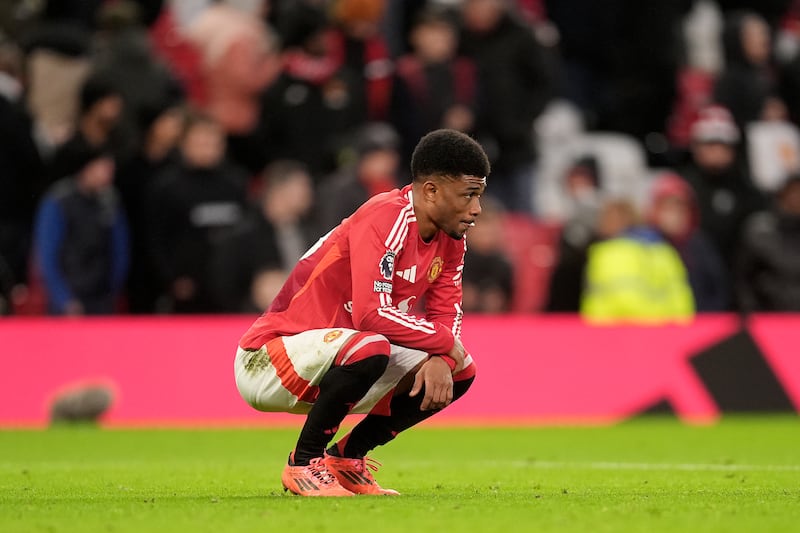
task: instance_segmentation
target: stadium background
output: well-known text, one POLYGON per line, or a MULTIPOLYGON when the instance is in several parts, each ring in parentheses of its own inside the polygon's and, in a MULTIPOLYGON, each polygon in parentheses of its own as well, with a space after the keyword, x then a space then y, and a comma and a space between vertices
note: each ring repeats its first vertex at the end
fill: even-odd
MULTIPOLYGON (((733 122, 711 120, 719 140, 739 128, 738 160, 753 188, 733 193, 763 197, 762 209, 770 210, 770 199, 786 178, 800 169, 800 148, 793 76, 800 39, 798 2, 682 1, 644 4, 620 0, 598 7, 591 2, 397 1, 275 2, 241 0, 217 3, 186 1, 9 2, 0 13, 4 110, 29 116, 33 127, 4 138, 0 160, 3 229, 0 259, 0 306, 3 358, 2 389, 20 400, 2 405, 0 424, 44 425, 48 404, 56 393, 82 382, 103 381, 116 392, 107 423, 224 422, 284 419, 250 412, 237 402, 224 369, 236 340, 260 306, 180 300, 175 287, 185 280, 147 276, 149 222, 130 210, 138 197, 159 197, 124 180, 145 140, 138 128, 166 109, 187 104, 208 115, 227 135, 229 163, 249 173, 248 189, 258 190, 261 170, 271 161, 297 156, 311 173, 315 197, 303 219, 312 219, 310 241, 329 228, 314 217, 326 208, 332 190, 351 198, 335 174, 347 171, 354 155, 388 148, 407 158, 409 132, 396 113, 375 111, 389 82, 398 86, 418 78, 385 78, 390 69, 366 77, 363 94, 348 86, 350 100, 365 99, 363 112, 340 123, 315 116, 329 137, 300 138, 306 145, 337 138, 336 157, 325 151, 300 151, 262 127, 285 117, 274 111, 287 105, 271 96, 270 89, 304 75, 296 53, 316 31, 328 30, 352 37, 358 24, 373 24, 363 32, 365 72, 380 63, 406 73, 418 40, 408 33, 421 13, 446 14, 459 30, 459 57, 503 79, 477 77, 455 96, 477 91, 477 101, 462 101, 476 115, 470 131, 484 141, 496 167, 495 186, 503 190, 520 168, 526 168, 530 196, 517 205, 500 195, 485 223, 494 244, 481 260, 510 269, 482 270, 476 283, 466 274, 464 283, 502 298, 488 309, 478 298, 469 309, 465 337, 483 367, 476 393, 443 415, 443 420, 617 420, 647 411, 674 412, 684 418, 713 418, 723 411, 795 411, 799 405, 793 346, 796 315, 757 314, 793 308, 767 301, 754 308, 739 297, 741 287, 757 283, 759 275, 741 276, 727 257, 728 301, 704 310, 686 324, 685 317, 663 317, 666 325, 593 327, 574 314, 546 314, 558 293, 585 283, 580 277, 556 283, 554 273, 564 262, 571 223, 581 218, 562 182, 571 165, 590 156, 600 191, 611 201, 625 195, 652 222, 650 187, 664 171, 679 172, 690 154, 705 107, 725 99, 719 87, 735 66, 729 26, 744 15, 760 18, 768 32, 769 92, 743 91, 744 104, 763 105, 761 114, 743 116, 730 99, 733 122), (88 140, 83 113, 110 93, 122 95, 122 115, 113 119, 115 134, 102 143, 117 161, 116 185, 129 215, 132 253, 128 283, 113 295, 108 317, 63 321, 43 315, 70 312, 53 304, 30 231, 42 184, 78 168, 58 158, 81 157, 72 148, 88 140), (530 39, 532 58, 492 72, 473 41, 497 47, 487 63, 505 64, 506 41, 484 39, 462 9, 466 4, 502 6, 504 31, 530 39), (266 72, 244 72, 255 84, 243 93, 227 92, 242 73, 214 65, 239 38, 267 55, 252 60, 266 72), (221 95, 258 101, 244 126, 216 101, 221 95), (480 93, 517 79, 508 96, 527 103, 509 111, 498 101, 480 102, 480 93), (516 396, 506 402, 498 397, 508 369, 524 369, 531 386, 510 389, 516 396), (40 153, 37 167, 14 142, 27 134, 40 153), (517 139, 502 136, 516 114, 529 123, 517 139), (270 73, 267 56, 279 51, 269 35, 282 39, 284 57, 270 73), (137 66, 134 89, 124 86, 125 70, 137 66), (521 167, 508 166, 508 153, 518 153, 521 167), (193 382, 208 392, 201 398, 192 397, 193 382), (495 116, 499 125, 489 126, 480 117, 495 116), (147 385, 157 374, 161 388, 147 385), (59 361, 42 364, 57 353, 59 361)), ((193 264, 216 263, 217 245, 187 247, 193 264)), ((283 272, 292 265, 285 240, 268 268, 283 272)), ((721 232, 736 236, 743 221, 731 219, 721 232)), ((782 282, 789 295, 794 288, 791 264, 782 282)), ((167 180, 153 168, 141 180, 167 180)), ((302 244, 295 233, 289 240, 296 252, 302 244)), ((689 267, 697 258, 682 257, 689 267)))
MULTIPOLYGON (((0 2, 0 531, 58 531, 413 531, 794 532, 799 521, 800 299, 799 225, 787 224, 789 243, 769 249, 759 272, 739 272, 735 258, 773 240, 742 237, 751 220, 784 219, 774 195, 800 167, 800 1, 788 0, 14 0, 0 2), (470 298, 463 332, 480 368, 471 393, 429 421, 375 451, 381 484, 401 490, 402 499, 352 498, 348 502, 293 498, 280 490, 279 474, 302 417, 254 412, 238 397, 231 371, 236 342, 268 300, 269 292, 308 244, 369 195, 405 180, 409 147, 425 129, 443 125, 464 128, 484 143, 495 165, 485 212, 471 236, 474 270, 464 272, 470 298), (724 299, 697 300, 697 313, 661 317, 664 322, 639 325, 635 314, 599 327, 578 312, 585 283, 580 263, 601 228, 596 216, 602 204, 623 199, 644 225, 655 225, 655 193, 665 172, 698 188, 694 149, 704 143, 734 153, 733 180, 711 185, 701 226, 714 232, 705 253, 674 240, 687 268, 724 249, 724 299), (116 165, 114 183, 131 231, 128 277, 96 308, 55 299, 37 259, 37 241, 59 242, 59 231, 34 237, 35 223, 54 182, 69 183, 87 160, 111 154, 116 165), (407 32, 430 6, 441 38, 441 7, 458 29, 459 55, 433 71, 428 93, 407 32), (111 393, 97 424, 53 423, 53 419, 98 390, 111 393), (475 29, 493 18, 484 14, 463 27, 461 6, 468 4, 509 8, 511 15, 490 39, 475 29), (182 206, 159 187, 163 181, 182 183, 170 191, 224 231, 199 232, 191 216, 166 220, 182 206), (177 141, 187 117, 203 122, 210 148, 194 152, 177 141), (199 199, 182 189, 198 175, 242 183, 199 199), (735 32, 754 20, 757 66, 743 64, 735 32), (207 264, 214 273, 204 301, 191 296, 206 279, 173 276, 176 263, 196 277, 207 264), (377 153, 377 181, 366 184, 354 169, 377 153), (411 98, 387 110, 387 87, 404 83, 411 98), (781 275, 769 298, 755 302, 742 296, 766 288, 769 275, 781 275), (181 226, 191 240, 151 239, 181 226), (258 285, 266 294, 247 292, 260 268, 268 274, 258 285), (348 42, 314 39, 321 28, 348 42), (591 236, 576 248, 564 247, 582 234, 591 236), (448 96, 448 74, 459 81, 448 96), (483 76, 470 78, 475 63, 483 76), (265 253, 247 263, 254 249, 265 253)), ((107 268, 108 255, 94 254, 79 276, 107 268)), ((85 407, 77 418, 94 420, 98 405, 85 407)))

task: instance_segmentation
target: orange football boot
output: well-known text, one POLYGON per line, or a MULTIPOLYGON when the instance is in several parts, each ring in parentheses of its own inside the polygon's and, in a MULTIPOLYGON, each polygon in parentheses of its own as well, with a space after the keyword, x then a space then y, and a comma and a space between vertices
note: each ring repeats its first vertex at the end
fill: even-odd
POLYGON ((282 473, 282 482, 284 489, 301 496, 318 497, 334 497, 355 496, 352 492, 341 486, 336 477, 328 469, 323 458, 313 458, 307 466, 292 465, 293 459, 293 453, 282 473))
POLYGON ((399 491, 381 488, 369 470, 376 471, 381 464, 373 459, 366 457, 360 459, 337 457, 326 453, 324 457, 325 464, 329 472, 335 476, 341 486, 355 494, 399 496, 399 491))

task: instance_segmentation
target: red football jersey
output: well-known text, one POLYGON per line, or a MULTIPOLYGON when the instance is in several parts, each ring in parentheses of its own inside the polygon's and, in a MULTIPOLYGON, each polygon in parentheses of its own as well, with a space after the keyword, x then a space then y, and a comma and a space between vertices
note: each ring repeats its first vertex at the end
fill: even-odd
POLYGON ((454 336, 460 336, 463 262, 466 245, 465 239, 455 240, 439 230, 430 242, 424 242, 419 235, 410 186, 376 195, 313 246, 299 261, 269 309, 256 320, 240 341, 241 348, 258 348, 274 337, 291 335, 312 329, 340 327, 383 334, 391 343, 435 354, 447 354, 454 344, 454 336), (426 316, 413 315, 413 305, 425 296, 426 316))

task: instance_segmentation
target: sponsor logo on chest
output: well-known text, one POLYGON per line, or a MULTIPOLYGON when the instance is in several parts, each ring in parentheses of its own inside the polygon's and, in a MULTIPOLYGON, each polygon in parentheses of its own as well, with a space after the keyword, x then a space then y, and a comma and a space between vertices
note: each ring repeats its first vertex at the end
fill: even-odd
POLYGON ((417 273, 417 265, 414 265, 409 268, 399 270, 394 274, 400 278, 410 282, 411 283, 415 283, 417 278, 416 279, 417 273))
MULTIPOLYGON (((444 262, 440 256, 436 256, 432 261, 427 271, 427 281, 432 284, 442 273, 444 262)), ((413 284, 417 282, 418 268, 416 264, 406 268, 402 268, 395 271, 395 276, 413 284)))
POLYGON ((374 281, 373 286, 373 291, 376 293, 382 293, 391 294, 393 289, 392 283, 384 281, 374 281))

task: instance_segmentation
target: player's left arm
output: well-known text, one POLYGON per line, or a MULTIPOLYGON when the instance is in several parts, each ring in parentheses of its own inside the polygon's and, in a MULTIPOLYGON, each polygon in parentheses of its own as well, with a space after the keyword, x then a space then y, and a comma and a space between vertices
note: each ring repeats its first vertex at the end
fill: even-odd
POLYGON ((442 255, 442 263, 440 272, 428 271, 429 279, 433 278, 425 296, 426 300, 426 318, 431 322, 437 324, 451 332, 457 342, 450 354, 440 354, 451 365, 451 369, 458 373, 465 368, 473 361, 462 345, 460 340, 463 316, 462 305, 462 281, 466 248, 465 238, 458 241, 451 241, 442 255))
POLYGON ((434 278, 426 294, 426 317, 429 321, 441 324, 451 331, 454 337, 460 338, 463 314, 462 307, 462 283, 464 263, 464 257, 466 250, 466 240, 462 239, 449 244, 445 253, 442 257, 442 264, 439 272, 432 271, 428 272, 429 278, 434 278))
POLYGON ((416 374, 414 384, 409 395, 415 396, 424 390, 424 396, 420 406, 420 410, 441 409, 450 404, 453 398, 453 375, 459 374, 471 363, 471 359, 465 352, 460 340, 462 313, 462 277, 464 265, 465 240, 449 242, 447 247, 441 258, 441 265, 432 267, 428 274, 431 285, 426 293, 426 319, 451 331, 455 339, 455 345, 449 354, 432 354, 440 357, 431 357, 416 374))

